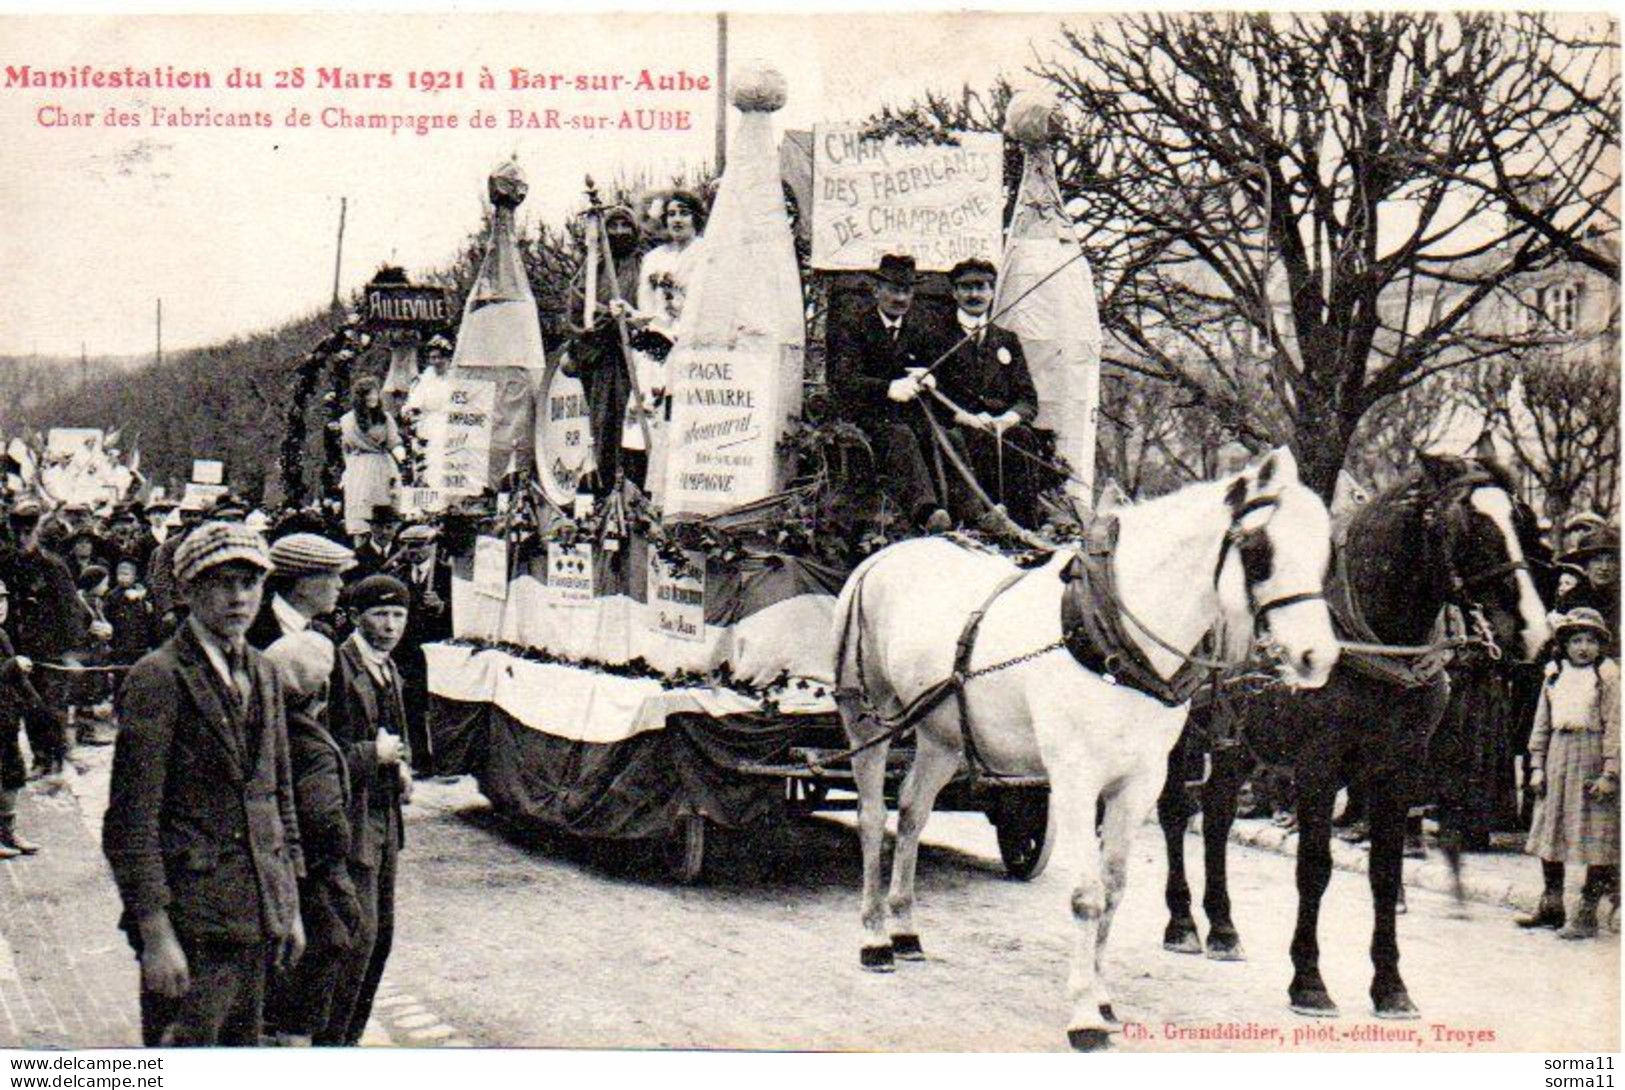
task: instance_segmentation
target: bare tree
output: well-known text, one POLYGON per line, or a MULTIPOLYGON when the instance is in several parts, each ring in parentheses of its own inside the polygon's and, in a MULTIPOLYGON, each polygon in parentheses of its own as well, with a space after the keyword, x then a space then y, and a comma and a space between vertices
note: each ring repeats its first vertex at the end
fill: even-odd
MULTIPOLYGON (((1445 370, 1497 358, 1516 342, 1502 323, 1480 321, 1485 303, 1515 306, 1510 288, 1521 274, 1564 258, 1618 279, 1618 253, 1594 243, 1598 230, 1617 228, 1619 88, 1613 23, 1605 18, 1546 15, 1369 12, 1352 15, 1137 15, 1063 31, 1064 53, 1032 69, 1059 95, 1063 110, 1057 169, 1103 286, 1102 322, 1119 343, 1109 358, 1174 382, 1246 441, 1290 441, 1310 484, 1329 497, 1360 420, 1370 409, 1445 370), (1211 330, 1241 321, 1259 343, 1269 397, 1255 398, 1248 355, 1227 352, 1211 330)), ((891 115, 900 126, 994 128, 1002 119, 1006 88, 983 95, 932 99, 891 115)))
POLYGON ((1539 485, 1549 517, 1558 518, 1584 503, 1611 512, 1617 503, 1619 446, 1620 381, 1615 337, 1612 352, 1566 352, 1556 349, 1519 356, 1479 369, 1469 390, 1510 446, 1517 466, 1539 485))

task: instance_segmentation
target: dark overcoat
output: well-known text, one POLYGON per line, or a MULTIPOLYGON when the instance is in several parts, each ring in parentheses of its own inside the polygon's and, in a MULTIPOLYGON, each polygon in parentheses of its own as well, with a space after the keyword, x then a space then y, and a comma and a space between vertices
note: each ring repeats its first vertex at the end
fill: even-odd
POLYGON ((879 422, 895 418, 911 423, 917 411, 888 399, 890 382, 904 377, 909 368, 925 368, 936 358, 928 353, 930 344, 943 343, 941 324, 913 311, 904 316, 900 330, 895 339, 883 323, 877 310, 871 306, 854 322, 843 323, 831 330, 829 341, 829 383, 842 416, 869 429, 879 422))
POLYGON ((119 695, 120 730, 114 756, 110 800, 103 824, 103 847, 124 903, 123 925, 138 942, 137 919, 151 911, 164 908, 182 939, 253 943, 289 936, 298 913, 296 877, 302 867, 282 691, 272 668, 256 650, 248 649, 246 663, 255 694, 249 723, 233 704, 190 625, 183 625, 168 641, 135 663, 119 695))
POLYGON ((404 845, 404 826, 401 811, 401 786, 397 766, 379 763, 376 745, 380 724, 390 724, 405 746, 405 712, 398 693, 385 694, 374 680, 357 648, 347 639, 339 647, 333 678, 328 713, 329 732, 344 752, 349 776, 350 858, 357 866, 376 866, 384 848, 383 838, 393 838, 396 849, 404 845))
MULTIPOLYGON (((1017 335, 997 325, 988 325, 979 346, 973 339, 955 349, 935 372, 939 390, 956 404, 971 413, 986 412, 994 417, 1013 410, 1025 424, 1032 424, 1038 409, 1038 397, 1017 335)), ((943 340, 927 347, 932 360, 945 351, 964 335, 957 323, 949 322, 937 333, 943 340)), ((946 424, 951 423, 945 412, 939 411, 939 419, 946 424)))

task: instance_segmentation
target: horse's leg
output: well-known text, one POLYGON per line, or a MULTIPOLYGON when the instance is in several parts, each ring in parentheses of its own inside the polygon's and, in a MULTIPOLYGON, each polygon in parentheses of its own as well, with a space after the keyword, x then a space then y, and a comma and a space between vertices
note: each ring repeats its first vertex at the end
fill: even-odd
POLYGON ((1096 832, 1096 811, 1101 789, 1089 769, 1083 739, 1058 729, 1053 743, 1045 747, 1051 790, 1051 806, 1056 808, 1058 847, 1070 855, 1074 878, 1070 905, 1076 930, 1067 993, 1072 1007, 1067 1036, 1072 1047, 1081 1051, 1099 1050, 1109 1043, 1110 1024, 1100 1010, 1107 1000, 1100 989, 1096 968, 1097 936, 1106 905, 1106 890, 1101 874, 1100 847, 1096 832))
POLYGON ((922 731, 918 736, 915 759, 899 798, 899 814, 889 901, 891 924, 890 944, 897 958, 923 960, 923 950, 912 917, 915 894, 915 877, 920 837, 929 819, 938 793, 953 777, 959 768, 959 749, 957 745, 949 748, 922 731))
POLYGON ((1335 1017, 1339 1010, 1330 997, 1319 970, 1318 919, 1320 904, 1330 880, 1332 865, 1330 846, 1331 822, 1337 787, 1335 775, 1330 768, 1313 766, 1307 761, 1300 761, 1297 771, 1296 782, 1299 835, 1296 876, 1299 899, 1297 919, 1290 950, 1295 973, 1288 990, 1291 1009, 1300 1014, 1318 1017, 1335 1017))
POLYGON ((1192 807, 1184 786, 1181 768, 1184 745, 1175 746, 1169 757, 1167 776, 1157 802, 1158 821, 1164 836, 1168 864, 1165 888, 1165 900, 1169 913, 1163 944, 1165 950, 1189 954, 1199 953, 1201 949, 1197 926, 1191 912, 1192 900, 1185 869, 1185 837, 1192 807))
POLYGON ((1106 813, 1101 832, 1101 873, 1105 896, 1104 906, 1095 937, 1095 972, 1100 1014, 1109 1024, 1117 1022, 1104 974, 1104 954, 1114 917, 1126 887, 1129 859, 1135 833, 1143 823, 1162 786, 1155 772, 1131 777, 1117 785, 1107 797, 1106 813))
MULTIPOLYGON (((895 964, 887 928, 881 869, 887 812, 884 791, 888 743, 882 743, 853 755, 851 763, 858 796, 858 827, 862 858, 862 896, 861 919, 864 935, 860 956, 862 967, 877 972, 891 972, 895 964)), ((851 742, 858 746, 881 730, 880 724, 862 713, 854 702, 839 698, 838 705, 851 742)))
POLYGON ((1400 896, 1407 818, 1406 799, 1393 785, 1371 782, 1367 794, 1371 833, 1369 877, 1374 909, 1374 927, 1370 953, 1374 969, 1371 993, 1376 1015, 1383 1018, 1406 1019, 1419 1017, 1399 972, 1399 953, 1396 930, 1396 907, 1400 896))
POLYGON ((1231 916, 1231 902, 1228 894, 1227 861, 1229 835, 1236 816, 1240 788, 1249 764, 1240 748, 1229 748, 1214 753, 1211 775, 1202 795, 1205 884, 1203 906, 1210 925, 1205 954, 1211 959, 1225 961, 1245 961, 1245 954, 1231 916))

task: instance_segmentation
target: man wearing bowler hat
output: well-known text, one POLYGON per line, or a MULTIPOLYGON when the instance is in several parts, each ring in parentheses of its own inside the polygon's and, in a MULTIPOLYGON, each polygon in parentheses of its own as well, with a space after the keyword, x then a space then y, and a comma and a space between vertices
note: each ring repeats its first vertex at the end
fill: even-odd
POLYGON ((134 665, 119 695, 120 724, 101 840, 123 902, 122 924, 140 961, 142 1038, 147 1045, 259 1045, 268 972, 297 962, 305 945, 295 880, 302 867, 281 687, 268 663, 243 638, 259 606, 264 576, 270 567, 263 540, 245 527, 216 521, 200 524, 175 553, 174 571, 190 610, 174 636, 134 665))
POLYGON ((873 306, 865 309, 855 322, 843 323, 831 329, 829 348, 830 384, 841 414, 864 429, 875 447, 879 481, 887 496, 916 526, 943 531, 951 526, 928 461, 931 440, 919 409, 909 404, 934 385, 936 380, 925 372, 932 359, 924 346, 939 339, 931 324, 913 310, 918 271, 913 256, 883 255, 872 278, 873 306))
POLYGON ((344 751, 350 786, 350 872, 360 905, 360 925, 335 985, 332 1011, 327 1026, 313 1035, 316 1045, 356 1045, 363 1034, 392 944, 397 857, 404 842, 402 804, 410 795, 411 784, 401 680, 391 655, 405 633, 411 598, 410 588, 392 576, 377 573, 349 586, 343 598, 357 629, 339 648, 328 703, 329 734, 344 751))
MULTIPOLYGON (((948 355, 934 373, 939 392, 954 408, 938 403, 932 408, 955 448, 989 498, 1004 505, 1011 519, 1023 527, 1033 527, 1037 520, 1038 477, 1033 461, 1015 450, 1036 451, 1031 425, 1038 408, 1038 400, 1018 336, 990 321, 997 272, 991 261, 972 257, 956 264, 948 273, 957 306, 956 321, 925 346, 929 361, 948 355)), ((953 514, 964 523, 982 515, 981 505, 959 473, 950 469, 947 475, 953 514)))

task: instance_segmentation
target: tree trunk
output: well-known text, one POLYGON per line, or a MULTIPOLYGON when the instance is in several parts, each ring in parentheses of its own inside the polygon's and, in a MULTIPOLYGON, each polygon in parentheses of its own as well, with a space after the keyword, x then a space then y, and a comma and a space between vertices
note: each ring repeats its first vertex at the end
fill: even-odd
POLYGON ((1291 444, 1293 453, 1298 462, 1300 479, 1329 506, 1331 502, 1344 461, 1353 427, 1358 420, 1346 421, 1328 407, 1306 406, 1300 410, 1291 444))

